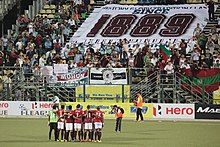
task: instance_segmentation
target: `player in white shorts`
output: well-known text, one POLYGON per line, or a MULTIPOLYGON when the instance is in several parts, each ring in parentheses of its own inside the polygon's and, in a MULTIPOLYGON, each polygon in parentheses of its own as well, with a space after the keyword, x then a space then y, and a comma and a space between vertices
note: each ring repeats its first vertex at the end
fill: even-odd
POLYGON ((93 114, 91 110, 90 109, 90 105, 88 105, 87 108, 88 109, 84 111, 84 115, 85 119, 84 120, 85 124, 84 129, 84 140, 86 140, 87 135, 87 131, 89 133, 88 136, 89 139, 88 140, 90 143, 92 140, 92 136, 93 122, 92 124, 93 120, 93 114))
POLYGON ((57 114, 59 118, 58 121, 57 127, 58 131, 58 141, 63 141, 64 137, 63 139, 64 135, 63 137, 64 133, 64 114, 65 112, 64 107, 66 106, 62 105, 61 108, 62 109, 57 110, 57 114), (59 136, 61 130, 61 137, 59 140, 59 136))
POLYGON ((65 115, 66 122, 65 126, 66 124, 66 131, 65 138, 65 142, 68 142, 69 140, 69 132, 71 134, 71 138, 73 142, 74 138, 72 131, 73 133, 73 115, 72 117, 73 114, 72 107, 70 104, 69 109, 69 110, 65 112, 64 116, 65 115))
POLYGON ((93 141, 96 141, 101 142, 102 130, 102 129, 104 126, 104 114, 100 109, 100 107, 98 107, 96 108, 98 109, 93 112, 95 117, 94 120, 95 129, 96 131, 95 136, 95 140, 93 141), (97 137, 98 135, 98 139, 97 141, 97 137))
POLYGON ((83 111, 79 108, 81 107, 79 103, 76 107, 76 108, 73 112, 73 117, 75 118, 74 121, 74 137, 76 138, 74 138, 76 141, 77 133, 78 131, 78 140, 81 141, 84 139, 82 138, 81 140, 81 130, 83 111))

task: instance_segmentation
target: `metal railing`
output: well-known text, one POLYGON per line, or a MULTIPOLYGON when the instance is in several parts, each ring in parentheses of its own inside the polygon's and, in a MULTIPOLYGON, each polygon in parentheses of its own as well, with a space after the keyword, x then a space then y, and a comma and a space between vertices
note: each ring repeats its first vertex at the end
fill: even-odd
MULTIPOLYGON (((192 80, 189 78, 185 79, 183 74, 177 72, 174 74, 161 74, 158 70, 134 68, 128 68, 127 71, 128 77, 127 79, 130 86, 129 90, 124 88, 125 85, 121 85, 123 88, 120 93, 121 97, 118 99, 117 96, 109 97, 110 98, 114 98, 118 101, 119 100, 123 102, 129 99, 131 103, 136 97, 136 93, 140 91, 141 92, 145 102, 157 102, 188 103, 212 103, 212 96, 204 90, 204 86, 195 88, 194 89, 192 80), (135 80, 131 78, 139 78, 139 80, 135 80), (125 93, 130 93, 126 96, 125 93)), ((35 74, 36 73, 31 73, 24 75, 24 71, 23 68, 7 67, 0 67, 0 100, 52 100, 55 95, 60 97, 62 101, 76 101, 77 98, 79 98, 76 94, 76 89, 75 89, 78 85, 72 87, 63 85, 54 85, 57 83, 51 83, 47 81, 45 77, 41 76, 41 73, 35 74), (19 97, 17 96, 19 93, 19 97)), ((83 90, 83 96, 81 100, 85 101, 88 100, 87 94, 85 90, 83 90)), ((90 84, 82 84, 83 88, 85 89, 85 86, 90 84)), ((202 85, 201 81, 198 85, 202 85)))
MULTIPOLYGON (((211 102, 209 101, 213 101, 210 98, 210 94, 205 91, 204 86, 200 87, 198 86, 197 85, 195 89, 193 86, 193 81, 188 78, 184 78, 184 74, 183 76, 182 74, 177 72, 175 75, 176 79, 176 83, 177 89, 182 89, 186 91, 192 95, 193 96, 192 98, 192 102, 197 103, 207 103, 207 104, 211 102)), ((202 80, 198 79, 197 81, 199 81, 199 85, 203 85, 202 80)))

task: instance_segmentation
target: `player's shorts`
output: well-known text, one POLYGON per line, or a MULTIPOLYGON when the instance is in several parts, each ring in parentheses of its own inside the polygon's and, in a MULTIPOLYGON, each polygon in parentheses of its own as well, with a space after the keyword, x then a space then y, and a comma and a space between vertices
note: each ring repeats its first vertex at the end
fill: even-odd
POLYGON ((94 122, 95 128, 96 129, 102 129, 102 122, 94 122))
POLYGON ((64 122, 58 122, 57 128, 60 129, 64 129, 64 122))
POLYGON ((73 129, 73 123, 66 123, 66 131, 72 131, 73 129))
POLYGON ((74 123, 74 130, 81 130, 81 123, 74 123))
POLYGON ((88 130, 92 130, 93 126, 92 127, 92 123, 85 123, 85 125, 84 129, 88 130))

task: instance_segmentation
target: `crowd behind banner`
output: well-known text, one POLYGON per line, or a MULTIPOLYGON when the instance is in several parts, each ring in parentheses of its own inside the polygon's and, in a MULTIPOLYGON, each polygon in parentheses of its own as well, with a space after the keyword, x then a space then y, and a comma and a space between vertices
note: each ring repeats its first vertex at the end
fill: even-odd
POLYGON ((151 45, 148 41, 145 41, 144 45, 136 44, 131 45, 128 39, 122 39, 116 42, 110 42, 104 43, 98 48, 96 48, 91 44, 86 45, 82 43, 76 43, 72 45, 68 44, 64 44, 70 32, 74 31, 78 26, 79 20, 84 12, 89 12, 88 8, 89 2, 85 1, 77 3, 72 2, 65 8, 62 6, 66 3, 62 0, 61 2, 55 3, 57 8, 54 18, 50 19, 37 16, 32 20, 24 16, 19 16, 18 21, 20 25, 19 30, 19 34, 14 34, 10 37, 4 35, 1 39, 2 46, 0 49, 0 66, 5 66, 24 67, 24 73, 33 73, 42 67, 47 66, 51 66, 54 64, 68 64, 69 69, 85 67, 92 68, 92 67, 99 68, 119 68, 123 67, 134 68, 154 68, 158 69, 163 73, 172 73, 181 69, 194 68, 192 69, 211 68, 220 68, 220 52, 219 48, 220 44, 220 36, 216 26, 210 29, 208 36, 203 33, 199 23, 192 34, 192 38, 187 41, 183 39, 181 42, 175 43, 168 42, 165 46, 173 53, 166 62, 162 57, 159 48, 152 50, 151 45))

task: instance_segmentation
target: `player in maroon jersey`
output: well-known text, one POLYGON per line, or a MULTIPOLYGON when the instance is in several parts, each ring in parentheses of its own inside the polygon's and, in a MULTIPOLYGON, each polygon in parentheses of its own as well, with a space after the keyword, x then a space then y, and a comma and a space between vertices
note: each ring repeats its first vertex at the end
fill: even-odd
POLYGON ((102 130, 102 129, 104 126, 104 113, 101 111, 99 106, 96 108, 98 109, 93 111, 95 117, 94 118, 94 123, 96 132, 95 137, 94 143, 95 141, 96 143, 96 140, 98 135, 98 139, 97 141, 100 142, 101 142, 102 130))
POLYGON ((84 130, 85 130, 84 133, 84 140, 86 140, 87 135, 87 131, 89 133, 88 136, 89 137, 88 141, 91 142, 92 138, 92 134, 93 124, 92 125, 93 121, 93 114, 91 110, 90 109, 90 105, 88 105, 87 108, 88 109, 84 111, 84 117, 85 115, 84 123, 85 121, 84 130))
POLYGON ((78 140, 81 141, 81 137, 80 134, 81 136, 82 121, 83 112, 80 108, 80 104, 79 104, 75 107, 77 108, 73 111, 73 115, 75 119, 76 118, 75 120, 74 118, 74 138, 76 141, 77 133, 78 131, 78 140))
POLYGON ((66 125, 65 143, 66 142, 68 142, 69 138, 69 133, 71 133, 71 138, 73 142, 74 140, 73 131, 72 133, 73 129, 73 118, 72 114, 73 116, 72 106, 70 106, 72 105, 68 106, 69 111, 68 109, 64 114, 66 122, 65 127, 66 125))
POLYGON ((66 106, 62 105, 61 108, 62 109, 57 110, 57 114, 59 118, 58 121, 57 130, 58 128, 58 135, 57 133, 58 141, 59 141, 60 130, 61 132, 61 136, 60 141, 63 141, 64 127, 64 114, 65 112, 64 107, 66 106))

